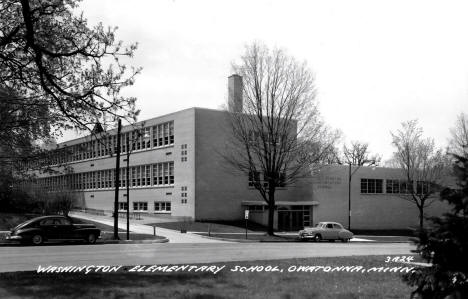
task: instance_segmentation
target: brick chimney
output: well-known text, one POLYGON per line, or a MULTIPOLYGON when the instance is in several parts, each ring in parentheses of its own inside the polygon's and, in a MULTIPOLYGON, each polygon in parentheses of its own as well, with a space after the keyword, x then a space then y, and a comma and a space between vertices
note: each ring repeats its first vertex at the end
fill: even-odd
POLYGON ((228 111, 231 112, 237 113, 241 113, 243 109, 243 95, 242 97, 243 89, 243 83, 242 78, 240 75, 234 74, 228 77, 228 111))

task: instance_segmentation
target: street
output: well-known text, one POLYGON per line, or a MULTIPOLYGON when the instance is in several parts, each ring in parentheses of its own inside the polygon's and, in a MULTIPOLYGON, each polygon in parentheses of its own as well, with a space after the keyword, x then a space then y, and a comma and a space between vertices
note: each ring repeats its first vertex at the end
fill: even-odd
POLYGON ((145 265, 164 264, 201 263, 285 259, 292 258, 325 257, 363 255, 408 255, 415 246, 406 243, 329 243, 322 243, 176 243, 134 244, 78 245, 13 246, 0 247, 0 272, 25 271, 36 270, 38 265, 45 266, 49 265, 60 266, 68 265, 72 266, 87 265, 145 265))

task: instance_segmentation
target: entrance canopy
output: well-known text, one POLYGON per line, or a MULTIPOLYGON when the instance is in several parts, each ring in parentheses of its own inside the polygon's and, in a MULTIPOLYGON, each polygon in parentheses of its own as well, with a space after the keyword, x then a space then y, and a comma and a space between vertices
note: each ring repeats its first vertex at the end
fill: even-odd
MULTIPOLYGON (((317 201, 276 201, 274 206, 312 206, 317 205, 320 203, 317 201)), ((264 201, 242 201, 242 205, 245 206, 259 206, 259 205, 263 206, 267 206, 267 203, 264 201)))

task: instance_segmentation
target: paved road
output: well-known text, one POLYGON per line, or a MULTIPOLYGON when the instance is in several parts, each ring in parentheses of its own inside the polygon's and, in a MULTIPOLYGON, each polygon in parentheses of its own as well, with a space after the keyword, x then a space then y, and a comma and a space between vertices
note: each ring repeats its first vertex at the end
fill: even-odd
POLYGON ((415 247, 407 243, 362 243, 358 244, 348 243, 206 243, 202 244, 190 243, 159 243, 155 244, 117 244, 95 245, 58 245, 14 247, 0 247, 0 272, 36 270, 39 265, 45 266, 50 265, 58 266, 71 265, 142 265, 165 264, 200 263, 231 261, 247 261, 292 258, 345 256, 358 255, 407 255, 415 247))

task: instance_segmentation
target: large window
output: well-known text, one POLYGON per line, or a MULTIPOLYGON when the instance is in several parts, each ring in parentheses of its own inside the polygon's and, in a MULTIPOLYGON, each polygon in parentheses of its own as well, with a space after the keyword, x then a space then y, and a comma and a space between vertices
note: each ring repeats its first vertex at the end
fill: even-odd
POLYGON ((253 171, 249 172, 249 184, 248 182, 249 187, 254 187, 256 183, 260 183, 260 172, 256 171, 253 171))
POLYGON ((171 203, 169 202, 154 202, 154 211, 157 212, 170 212, 171 210, 171 203))
POLYGON ((173 185, 175 181, 174 172, 174 163, 172 162, 164 162, 166 163, 161 163, 153 164, 153 185, 157 186, 158 185, 173 185))
POLYGON ((379 193, 383 193, 383 180, 381 179, 367 179, 363 178, 362 180, 361 178, 361 193, 369 193, 374 194, 379 193))
POLYGON ((146 211, 148 210, 148 206, 147 202, 133 202, 133 210, 136 211, 146 211))
POLYGON ((127 202, 118 202, 118 210, 125 210, 125 212, 128 208, 127 202))
POLYGON ((153 147, 158 147, 175 144, 174 143, 174 125, 173 121, 161 124, 152 127, 153 133, 152 131, 153 139, 153 147))

